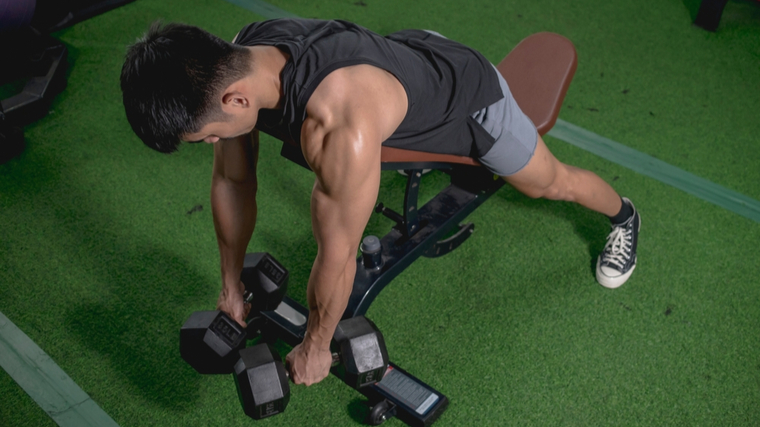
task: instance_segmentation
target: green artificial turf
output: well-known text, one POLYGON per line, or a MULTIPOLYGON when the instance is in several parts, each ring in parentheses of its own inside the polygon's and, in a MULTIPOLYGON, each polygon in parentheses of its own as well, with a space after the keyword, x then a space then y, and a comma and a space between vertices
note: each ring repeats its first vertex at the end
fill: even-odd
MULTIPOLYGON (((595 283, 593 264, 608 231, 607 219, 571 204, 529 199, 506 187, 470 216, 477 231, 463 246, 443 258, 418 260, 381 293, 367 314, 384 332, 391 359, 448 396, 452 402, 436 426, 512 425, 680 425, 751 426, 760 424, 760 285, 759 224, 547 136, 547 144, 560 160, 594 171, 635 202, 643 217, 638 266, 630 281, 619 290, 607 290, 595 283)), ((231 377, 199 376, 178 357, 178 329, 191 312, 213 308, 220 287, 218 258, 209 202, 211 147, 197 144, 168 157, 143 147, 124 118, 118 79, 125 49, 156 19, 193 23, 229 40, 257 15, 222 0, 140 0, 54 34, 69 47, 69 85, 54 101, 50 116, 26 127, 27 151, 0 168, 0 310, 33 340, 121 426, 347 426, 358 425, 366 412, 362 397, 332 377, 313 387, 295 387, 287 413, 255 424, 241 412, 231 377)), ((337 1, 271 0, 272 5, 302 17, 350 19, 381 33, 407 28, 429 28, 479 49, 495 63, 526 35, 550 30, 571 38, 579 53, 579 67, 561 114, 561 118, 760 201, 760 8, 752 2, 730 2, 716 34, 691 26, 699 2, 669 0, 632 2, 591 0, 481 1, 474 4, 446 1, 351 0, 337 1)), ((316 252, 309 220, 310 173, 279 156, 279 144, 267 136, 261 145, 258 224, 249 251, 269 251, 291 271, 289 296, 303 303, 307 277, 316 252)), ((52 426, 52 422, 4 372, 0 376, 0 426, 52 426)), ((384 172, 379 200, 393 207, 402 204, 405 179, 394 172, 384 172)), ((430 198, 446 184, 446 175, 434 171, 423 179, 421 198, 430 198)), ((377 215, 368 223, 367 234, 385 234, 392 223, 377 215)))

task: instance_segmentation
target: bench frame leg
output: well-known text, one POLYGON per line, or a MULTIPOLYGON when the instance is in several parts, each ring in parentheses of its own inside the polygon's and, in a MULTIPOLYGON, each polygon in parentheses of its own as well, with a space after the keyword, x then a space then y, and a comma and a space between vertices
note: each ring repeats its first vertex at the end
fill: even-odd
POLYGON ((382 248, 382 267, 378 269, 368 269, 364 264, 361 256, 357 258, 357 269, 352 293, 343 319, 365 314, 371 304, 382 289, 420 256, 441 256, 453 250, 471 235, 474 225, 470 224, 460 224, 465 218, 505 184, 503 180, 494 178, 493 174, 482 168, 467 166, 458 166, 446 171, 451 175, 451 183, 437 195, 417 210, 417 197, 422 169, 409 170, 404 215, 398 214, 380 205, 382 213, 397 222, 396 226, 380 240, 382 248))

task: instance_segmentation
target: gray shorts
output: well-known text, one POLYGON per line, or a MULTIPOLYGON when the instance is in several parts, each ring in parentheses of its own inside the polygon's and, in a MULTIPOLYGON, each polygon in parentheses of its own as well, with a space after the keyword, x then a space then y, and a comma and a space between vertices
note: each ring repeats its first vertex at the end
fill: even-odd
MULTIPOLYGON (((513 97, 507 83, 501 74, 494 65, 504 97, 495 103, 471 115, 495 140, 494 146, 482 157, 478 159, 488 170, 500 176, 507 176, 517 173, 527 165, 534 153, 537 145, 538 133, 534 124, 520 109, 513 97)), ((439 33, 429 30, 424 30, 430 33, 442 37, 446 37, 439 33)))
POLYGON ((478 159, 487 169, 500 176, 507 176, 517 173, 526 166, 532 157, 537 145, 538 133, 534 124, 520 109, 513 97, 506 81, 500 73, 496 70, 504 97, 503 99, 471 115, 495 140, 494 146, 482 157, 478 159))

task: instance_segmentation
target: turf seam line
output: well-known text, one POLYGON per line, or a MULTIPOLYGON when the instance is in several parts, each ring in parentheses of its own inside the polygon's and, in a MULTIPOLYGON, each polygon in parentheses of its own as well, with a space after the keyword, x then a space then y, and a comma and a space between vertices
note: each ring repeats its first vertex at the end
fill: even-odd
MULTIPOLYGON (((547 134, 612 162, 679 189, 699 198, 760 223, 760 202, 678 168, 647 154, 638 151, 567 122, 558 119, 554 127, 547 134)), ((252 11, 269 19, 298 16, 260 0, 225 0, 231 3, 252 11)))
POLYGON ((284 18, 288 17, 293 18, 298 18, 298 16, 284 10, 280 9, 275 6, 260 0, 225 0, 228 2, 258 14, 268 19, 284 18))
POLYGON ((118 427, 117 423, 108 415, 35 343, 0 311, 0 365, 27 394, 61 427, 118 427))
POLYGON ((628 168, 634 171, 667 184, 699 198, 760 223, 760 202, 749 197, 714 183, 656 158, 562 120, 558 119, 554 127, 547 134, 612 162, 628 168))

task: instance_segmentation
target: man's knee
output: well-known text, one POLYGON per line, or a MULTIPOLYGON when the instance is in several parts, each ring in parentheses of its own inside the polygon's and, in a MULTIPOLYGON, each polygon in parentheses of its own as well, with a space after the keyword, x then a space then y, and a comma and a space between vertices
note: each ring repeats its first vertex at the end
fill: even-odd
POLYGON ((543 180, 532 182, 511 183, 507 176, 507 182, 509 182, 519 191, 530 198, 537 199, 542 198, 550 200, 569 200, 571 193, 570 189, 572 185, 570 175, 564 166, 560 163, 548 177, 544 176, 543 180))
POLYGON ((551 200, 564 200, 566 193, 565 188, 555 181, 547 186, 533 186, 518 190, 530 198, 537 199, 541 198, 551 200))

